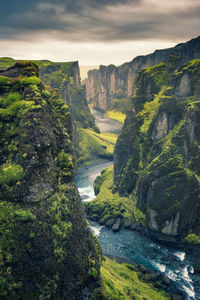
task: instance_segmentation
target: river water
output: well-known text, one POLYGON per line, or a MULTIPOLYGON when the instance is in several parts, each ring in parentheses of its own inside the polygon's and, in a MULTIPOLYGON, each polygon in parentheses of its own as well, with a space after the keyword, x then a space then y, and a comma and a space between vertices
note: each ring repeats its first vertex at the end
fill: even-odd
MULTIPOLYGON (((200 274, 195 273, 194 270, 200 263, 199 257, 192 254, 188 254, 181 250, 158 243, 142 235, 136 231, 123 230, 123 229, 115 233, 110 229, 95 222, 90 222, 91 228, 97 236, 103 252, 103 254, 124 258, 143 265, 150 269, 158 271, 167 275, 171 280, 170 288, 171 292, 175 294, 179 293, 183 295, 185 300, 200 300, 200 274)), ((100 175, 101 171, 111 165, 113 163, 102 159, 101 161, 89 167, 79 169, 77 175, 77 185, 83 201, 92 201, 95 197, 93 189, 93 183, 96 176, 100 175)), ((109 132, 114 131, 113 125, 109 132)))
POLYGON ((95 116, 95 121, 101 132, 107 132, 119 134, 121 130, 123 124, 115 120, 108 118, 104 117, 104 113, 98 110, 97 110, 90 108, 91 113, 95 116))

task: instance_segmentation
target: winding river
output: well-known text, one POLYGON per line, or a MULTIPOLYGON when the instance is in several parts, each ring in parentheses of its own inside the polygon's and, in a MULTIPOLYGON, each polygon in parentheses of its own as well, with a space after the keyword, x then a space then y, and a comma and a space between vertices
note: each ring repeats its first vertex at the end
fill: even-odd
MULTIPOLYGON (((192 254, 185 253, 184 251, 158 243, 142 235, 136 231, 122 230, 115 233, 110 229, 95 222, 90 222, 91 227, 98 239, 104 254, 123 258, 141 264, 150 269, 158 271, 168 276, 171 280, 170 287, 170 291, 175 294, 179 293, 187 300, 200 300, 200 273, 195 272, 196 266, 199 266, 199 257, 192 254)), ((101 171, 111 165, 113 162, 102 160, 86 168, 79 168, 77 175, 77 185, 83 201, 90 201, 94 199, 93 183, 97 175, 100 175, 101 171)), ((92 111, 96 118, 97 125, 105 123, 107 132, 115 132, 120 129, 115 127, 116 123, 109 119, 102 121, 103 115, 98 112, 92 111)), ((101 129, 103 131, 102 126, 101 129)))

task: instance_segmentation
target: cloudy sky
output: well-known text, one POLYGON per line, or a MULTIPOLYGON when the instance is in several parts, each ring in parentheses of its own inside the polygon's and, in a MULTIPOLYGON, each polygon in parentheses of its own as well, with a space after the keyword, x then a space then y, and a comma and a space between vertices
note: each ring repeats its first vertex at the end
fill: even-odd
POLYGON ((7 56, 22 59, 49 59, 55 61, 64 61, 79 60, 80 65, 119 64, 132 60, 136 55, 147 54, 157 49, 171 47, 180 42, 184 42, 200 35, 200 0, 0 0, 0 57, 7 56))

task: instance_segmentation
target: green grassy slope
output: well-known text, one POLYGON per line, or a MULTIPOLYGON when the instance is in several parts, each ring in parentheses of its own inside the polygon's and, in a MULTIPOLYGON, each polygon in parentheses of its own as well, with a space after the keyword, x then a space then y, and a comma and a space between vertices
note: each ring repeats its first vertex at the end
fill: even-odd
POLYGON ((102 264, 101 269, 101 273, 103 285, 103 291, 104 299, 117 300, 132 300, 130 299, 139 300, 144 300, 142 299, 151 300, 167 300, 171 299, 170 295, 162 290, 155 287, 156 283, 155 281, 148 282, 148 277, 146 273, 146 277, 139 272, 137 268, 131 265, 123 263, 119 263, 106 257, 102 264))

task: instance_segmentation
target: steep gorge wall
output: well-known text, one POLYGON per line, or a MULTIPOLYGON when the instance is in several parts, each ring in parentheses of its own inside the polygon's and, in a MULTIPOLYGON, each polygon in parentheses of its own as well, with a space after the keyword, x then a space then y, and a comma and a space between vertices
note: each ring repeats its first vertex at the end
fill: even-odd
POLYGON ((200 167, 199 163, 200 153, 200 128, 199 124, 200 112, 200 59, 190 61, 179 68, 175 63, 173 67, 162 63, 157 66, 141 71, 137 77, 136 92, 133 101, 133 109, 128 114, 114 151, 114 179, 115 189, 123 195, 132 193, 136 197, 138 208, 146 215, 147 225, 152 235, 161 240, 174 242, 181 239, 193 239, 193 242, 197 241, 200 234, 200 223, 199 219, 200 209, 200 167))
MULTIPOLYGON (((95 119, 90 112, 86 99, 86 93, 85 88, 81 86, 80 79, 80 74, 79 65, 77 61, 69 62, 63 62, 59 63, 46 60, 31 61, 39 66, 39 72, 41 80, 47 85, 58 89, 63 99, 68 106, 72 116, 73 124, 85 128, 91 128, 95 127, 95 119)), ((4 70, 9 67, 13 66, 16 62, 16 60, 9 58, 0 58, 0 70, 4 70)), ((10 70, 5 72, 11 72, 10 70)))
POLYGON ((158 64, 162 62, 172 64, 176 63, 177 67, 188 61, 193 59, 200 58, 200 36, 188 42, 179 44, 172 48, 161 50, 157 50, 153 53, 145 56, 139 56, 135 58, 130 62, 117 67, 113 65, 107 66, 100 66, 99 70, 92 70, 88 72, 88 78, 82 83, 86 85, 86 94, 89 101, 94 104, 94 108, 96 108, 105 111, 108 109, 113 99, 120 99, 124 102, 124 98, 131 98, 134 92, 137 75, 140 71, 148 67, 151 67, 158 64))
POLYGON ((45 84, 49 85, 53 88, 58 88, 58 89, 62 96, 62 98, 69 107, 70 113, 71 111, 73 121, 75 124, 84 128, 93 128, 95 125, 95 120, 90 111, 86 99, 86 94, 85 87, 81 87, 80 78, 80 72, 78 62, 59 63, 47 62, 43 61, 39 63, 40 69, 40 77, 45 84))
POLYGON ((76 163, 71 142, 72 138, 72 125, 70 113, 57 91, 50 88, 47 89, 38 77, 39 69, 35 64, 26 62, 17 64, 8 70, 0 72, 0 296, 1 300, 34 299, 88 299, 98 283, 100 259, 101 254, 96 240, 91 233, 87 225, 81 200, 76 187, 75 180, 76 163))

